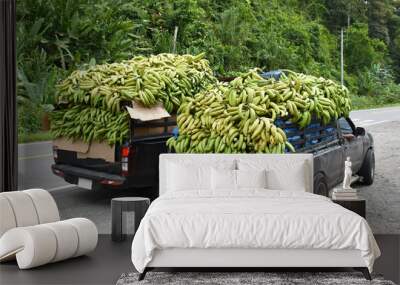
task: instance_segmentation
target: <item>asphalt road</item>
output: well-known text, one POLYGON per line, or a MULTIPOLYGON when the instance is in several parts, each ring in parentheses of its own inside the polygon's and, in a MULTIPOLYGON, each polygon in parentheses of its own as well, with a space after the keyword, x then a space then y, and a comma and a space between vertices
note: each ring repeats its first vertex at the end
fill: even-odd
POLYGON ((45 142, 40 142, 21 144, 18 145, 18 189, 39 188, 43 188, 49 190, 54 190, 71 186, 64 182, 65 181, 51 172, 51 164, 54 163, 52 153, 52 144, 50 140, 45 142))
POLYGON ((374 136, 374 146, 376 166, 374 183, 370 186, 356 185, 355 187, 359 190, 359 194, 366 199, 367 219, 374 233, 395 234, 400 234, 400 143, 400 120, 383 123, 379 125, 372 125, 365 128, 374 136))
MULTIPOLYGON (((400 177, 398 173, 400 169, 400 107, 387 108, 353 111, 351 117, 357 126, 365 127, 375 137, 376 152, 376 181, 372 186, 366 187, 359 186, 361 194, 368 199, 367 218, 375 233, 400 233, 400 185, 400 177)), ((109 191, 93 192, 66 183, 60 178, 52 174, 50 167, 53 162, 51 142, 19 144, 19 189, 42 188, 49 190, 55 198, 59 206, 62 218, 68 218, 80 216, 90 218, 97 224, 100 233, 110 233, 110 198, 118 196, 128 196, 137 195, 137 191, 109 191)))
POLYGON ((400 107, 390 107, 388 108, 383 108, 363 110, 353 111, 350 113, 350 117, 351 117, 356 126, 365 127, 382 124, 384 123, 396 121, 399 122, 400 120, 400 107))

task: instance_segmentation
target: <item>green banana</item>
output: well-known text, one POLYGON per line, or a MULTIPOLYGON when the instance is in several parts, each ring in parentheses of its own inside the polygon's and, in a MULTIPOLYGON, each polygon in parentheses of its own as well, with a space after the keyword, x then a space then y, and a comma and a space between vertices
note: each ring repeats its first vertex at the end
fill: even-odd
MULTIPOLYGON (((57 93, 57 101, 60 105, 53 113, 51 132, 56 137, 66 136, 72 139, 83 139, 88 142, 95 139, 100 141, 105 140, 110 144, 124 141, 129 134, 127 112, 122 106, 124 102, 136 101, 149 108, 161 102, 169 113, 175 112, 181 104, 184 98, 193 98, 197 93, 206 89, 208 85, 217 82, 203 54, 195 56, 189 55, 158 54, 147 57, 136 57, 122 62, 92 66, 85 70, 75 70, 64 80, 56 85, 57 93), (90 110, 92 123, 87 122, 80 119, 86 112, 86 110, 90 110), (119 124, 113 124, 118 116, 124 117, 127 121, 119 120, 119 124), (71 120, 71 124, 64 124, 64 114, 71 120), (105 111, 94 116, 93 108, 105 111), (99 129, 100 125, 107 126, 108 132, 99 129), (81 112, 67 113, 73 109, 81 112)), ((204 101, 210 104, 217 98, 214 96, 207 96, 204 101)), ((186 144, 178 145, 183 149, 186 144)))

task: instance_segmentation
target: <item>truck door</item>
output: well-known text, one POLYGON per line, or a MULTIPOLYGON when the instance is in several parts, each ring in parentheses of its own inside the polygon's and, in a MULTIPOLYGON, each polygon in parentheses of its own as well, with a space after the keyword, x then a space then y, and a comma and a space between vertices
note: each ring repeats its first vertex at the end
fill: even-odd
POLYGON ((357 173, 360 168, 363 161, 363 140, 362 136, 355 136, 355 127, 351 120, 344 118, 339 118, 338 121, 339 126, 343 140, 345 151, 346 157, 349 156, 352 162, 352 167, 353 173, 357 173))
POLYGON ((325 181, 329 189, 333 188, 337 184, 342 182, 344 174, 343 165, 345 158, 344 147, 341 145, 337 145, 326 148, 325 150, 320 151, 314 155, 314 176, 320 172, 323 172, 325 175, 325 181))

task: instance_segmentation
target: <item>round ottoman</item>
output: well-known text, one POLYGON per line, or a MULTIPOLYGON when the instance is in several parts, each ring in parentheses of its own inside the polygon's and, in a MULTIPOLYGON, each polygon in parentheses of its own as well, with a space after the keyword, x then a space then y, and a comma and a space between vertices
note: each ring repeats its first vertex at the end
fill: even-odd
POLYGON ((127 227, 126 215, 123 213, 130 212, 134 212, 134 230, 133 235, 138 228, 141 220, 144 216, 150 204, 150 199, 142 197, 121 197, 117 198, 113 198, 111 201, 112 227, 112 241, 122 241, 126 239, 127 227))

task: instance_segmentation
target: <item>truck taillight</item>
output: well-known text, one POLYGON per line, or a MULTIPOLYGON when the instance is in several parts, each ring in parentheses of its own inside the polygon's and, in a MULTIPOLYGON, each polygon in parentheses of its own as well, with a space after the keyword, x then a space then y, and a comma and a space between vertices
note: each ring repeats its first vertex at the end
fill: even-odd
POLYGON ((134 150, 132 147, 128 146, 123 146, 121 149, 121 166, 122 174, 123 176, 127 176, 129 172, 129 157, 133 154, 134 150))
POLYGON ((58 158, 58 148, 55 146, 53 146, 53 158, 56 159, 58 158))
POLYGON ((124 157, 129 157, 131 149, 129 146, 123 146, 121 149, 121 155, 124 159, 124 157))

